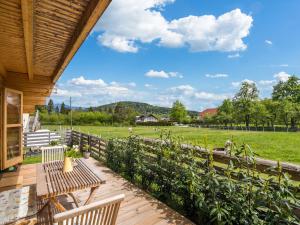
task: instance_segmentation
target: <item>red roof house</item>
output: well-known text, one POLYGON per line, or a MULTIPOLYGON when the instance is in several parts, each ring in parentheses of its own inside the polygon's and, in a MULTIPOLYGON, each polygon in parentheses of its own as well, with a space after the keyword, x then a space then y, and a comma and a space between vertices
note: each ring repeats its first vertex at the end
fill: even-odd
POLYGON ((212 116, 217 114, 218 110, 217 108, 208 108, 210 109, 205 109, 205 110, 199 113, 200 120, 201 119, 202 119, 206 116, 212 116))

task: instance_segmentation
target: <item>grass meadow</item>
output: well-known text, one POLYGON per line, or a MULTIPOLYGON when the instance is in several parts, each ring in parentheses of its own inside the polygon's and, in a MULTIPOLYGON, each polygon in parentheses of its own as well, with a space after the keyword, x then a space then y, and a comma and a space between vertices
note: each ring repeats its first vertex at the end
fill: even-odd
MULTIPOLYGON (((229 139, 233 139, 233 141, 239 145, 244 143, 248 144, 259 157, 269 159, 300 164, 300 133, 274 132, 257 132, 217 130, 205 128, 179 127, 148 127, 140 126, 132 128, 134 134, 137 134, 146 137, 156 138, 159 137, 161 130, 170 130, 173 135, 182 137, 185 142, 201 146, 207 145, 209 148, 220 147, 224 147, 225 142, 229 139)), ((115 127, 93 126, 74 126, 74 129, 85 133, 94 134, 106 139, 117 137, 128 137, 130 134, 128 127, 115 127)), ((47 128, 53 130, 57 130, 61 127, 55 126, 45 126, 42 128, 47 128)))

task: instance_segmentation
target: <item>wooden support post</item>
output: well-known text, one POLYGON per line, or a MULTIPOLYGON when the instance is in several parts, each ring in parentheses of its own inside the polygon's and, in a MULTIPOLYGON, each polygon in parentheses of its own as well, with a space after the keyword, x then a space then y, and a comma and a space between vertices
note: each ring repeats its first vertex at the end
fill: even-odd
POLYGON ((22 15, 23 27, 25 46, 26 57, 27 67, 27 71, 29 80, 33 80, 33 0, 21 0, 22 15))

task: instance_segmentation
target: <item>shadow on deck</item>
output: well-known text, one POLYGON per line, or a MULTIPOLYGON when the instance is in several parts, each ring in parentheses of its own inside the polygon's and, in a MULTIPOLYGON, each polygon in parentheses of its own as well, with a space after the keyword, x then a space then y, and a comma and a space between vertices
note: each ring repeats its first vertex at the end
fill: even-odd
MULTIPOLYGON (((120 176, 112 171, 96 160, 91 158, 87 161, 94 169, 93 171, 101 177, 101 178, 107 182, 99 187, 95 196, 94 201, 107 198, 122 193, 126 196, 124 201, 123 201, 118 215, 117 224, 122 225, 136 225, 140 224, 145 225, 160 225, 175 224, 182 225, 193 224, 193 223, 178 213, 129 182, 124 179, 120 176)), ((12 179, 13 176, 23 177, 23 186, 30 185, 34 187, 36 184, 36 164, 30 165, 22 165, 19 171, 12 173, 9 175, 4 175, 1 182, 5 182, 5 179, 12 179)), ((59 200, 67 209, 75 208, 75 205, 70 197, 61 196, 59 200)), ((44 209, 42 216, 38 216, 38 221, 42 224, 48 223, 49 219, 49 213, 47 209, 44 209)), ((86 199, 89 192, 89 190, 82 191, 74 193, 81 201, 80 203, 83 204, 83 199, 86 199)), ((0 192, 4 190, 0 188, 0 192)))

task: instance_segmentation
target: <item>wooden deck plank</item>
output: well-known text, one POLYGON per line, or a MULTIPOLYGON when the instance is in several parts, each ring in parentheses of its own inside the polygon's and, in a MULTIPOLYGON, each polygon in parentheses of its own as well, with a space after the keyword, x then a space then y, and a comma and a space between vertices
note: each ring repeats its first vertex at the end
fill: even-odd
MULTIPOLYGON (((100 179, 106 180, 106 184, 101 184, 99 189, 97 191, 93 201, 104 199, 118 194, 125 193, 125 200, 122 202, 117 220, 117 225, 166 225, 175 224, 184 225, 193 224, 193 223, 178 213, 168 207, 134 185, 124 179, 91 157, 87 161, 91 170, 96 174, 102 178, 100 179)), ((34 165, 22 165, 18 174, 22 174, 25 185, 31 185, 36 183, 37 178, 36 164, 34 165)), ((76 207, 70 197, 62 196, 60 200, 63 205, 68 209, 76 207)), ((83 204, 89 193, 88 188, 87 190, 75 192, 75 196, 81 200, 79 204, 83 204)), ((48 213, 46 209, 44 213, 48 213)))

